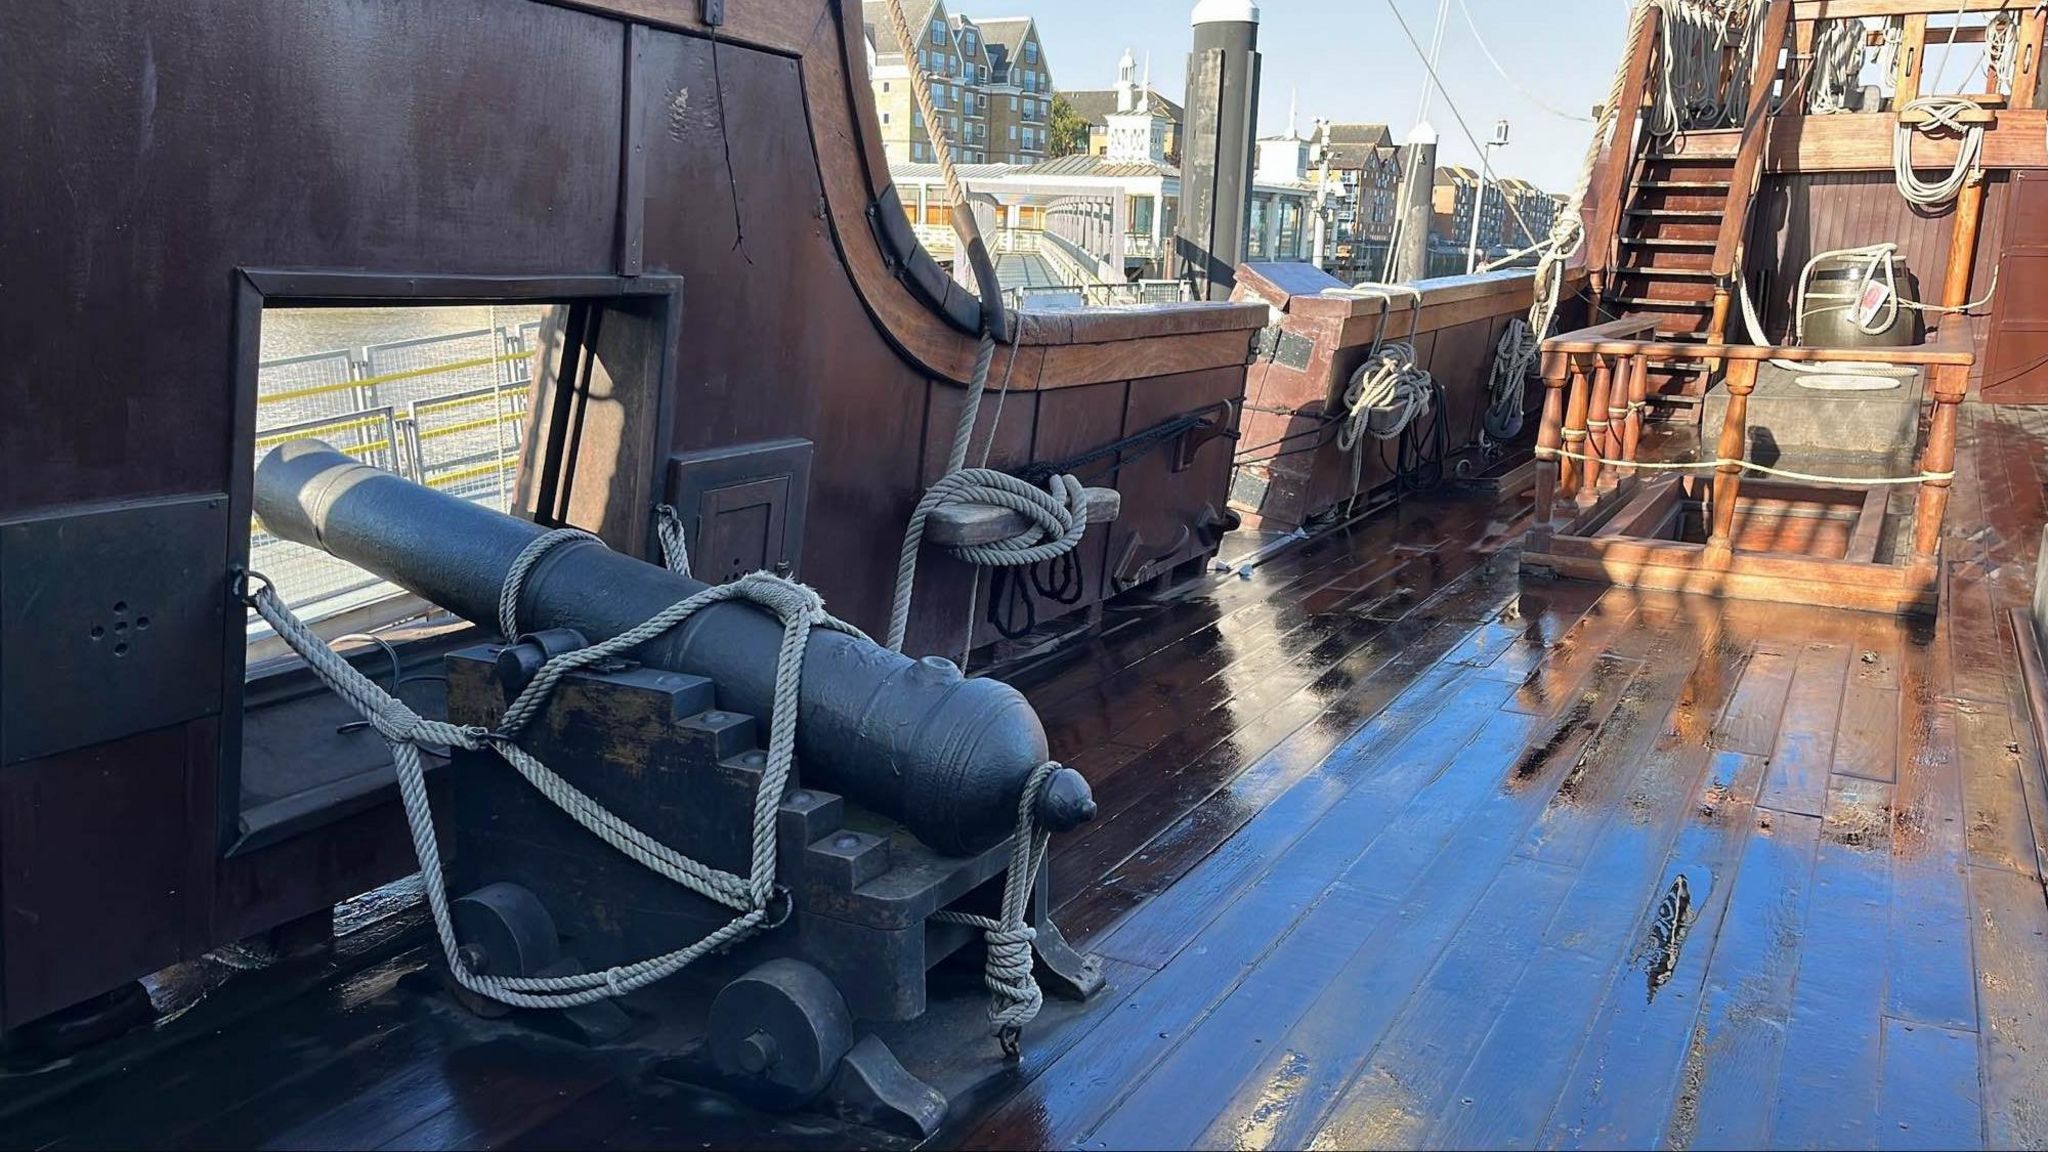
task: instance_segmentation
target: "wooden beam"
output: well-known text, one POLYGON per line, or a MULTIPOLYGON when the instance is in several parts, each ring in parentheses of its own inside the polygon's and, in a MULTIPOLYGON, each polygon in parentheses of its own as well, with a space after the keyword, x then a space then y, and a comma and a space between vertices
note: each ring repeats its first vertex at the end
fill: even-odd
POLYGON ((2010 109, 2034 109, 2040 107, 2042 94, 2041 55, 2048 42, 2048 9, 2037 8, 2021 17, 2019 44, 2020 59, 2010 100, 2010 109))
POLYGON ((1721 464, 1717 467, 1710 510, 1712 527, 1703 561, 1708 566, 1725 568, 1733 550, 1733 526, 1747 450, 1746 410, 1749 396, 1755 387, 1758 368, 1756 361, 1737 361, 1730 364, 1724 384, 1729 394, 1717 450, 1721 464))
POLYGON ((1795 18, 1801 20, 1848 18, 1867 16, 1930 15, 1952 16, 1960 10, 1966 13, 1994 12, 2011 10, 2019 6, 2018 0, 1796 0, 1792 6, 1795 18))
POLYGON ((1942 301, 1943 307, 1955 309, 1969 302, 1971 278, 1976 261, 1985 190, 1983 176, 1979 174, 1968 181, 1959 193, 1954 214, 1950 249, 1948 254, 1942 301))
POLYGON ((1968 368, 1950 365, 1941 367, 1933 373, 1932 386, 1934 405, 1921 461, 1922 472, 1928 477, 1922 481, 1917 502, 1913 541, 1913 557, 1917 562, 1932 564, 1938 554, 1945 511, 1949 500, 1956 455, 1958 410, 1968 387, 1968 368))
POLYGON ((1895 65, 1896 105, 1903 106, 1918 98, 1921 92, 1927 19, 1926 14, 1910 14, 1905 17, 1903 34, 1895 65))
POLYGON ((1592 275, 1601 278, 1609 266, 1631 163, 1634 157, 1637 124, 1646 91, 1650 62, 1659 38, 1661 10, 1651 6, 1644 14, 1641 33, 1629 47, 1622 90, 1624 112, 1618 115, 1611 140, 1602 151, 1588 185, 1587 202, 1595 206, 1588 223, 1586 246, 1587 267, 1592 275))
POLYGON ((1784 360, 1815 363, 1873 361, 1903 365, 1972 365, 1976 360, 1962 325, 1954 325, 1929 344, 1909 347, 1849 349, 1742 345, 1714 345, 1602 339, 1598 329, 1588 329, 1583 339, 1580 333, 1569 333, 1547 340, 1543 346, 1544 356, 1645 355, 1658 362, 1706 357, 1734 361, 1784 360))

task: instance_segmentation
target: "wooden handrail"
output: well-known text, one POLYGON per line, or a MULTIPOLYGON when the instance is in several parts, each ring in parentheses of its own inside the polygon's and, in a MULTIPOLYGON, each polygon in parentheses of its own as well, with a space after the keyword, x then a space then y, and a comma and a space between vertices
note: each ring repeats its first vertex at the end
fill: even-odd
POLYGON ((1636 129, 1647 94, 1649 66, 1659 40, 1661 10, 1653 7, 1646 13, 1638 39, 1628 46, 1627 73, 1623 88, 1625 113, 1617 110, 1613 136, 1600 155, 1588 185, 1587 199, 1595 206, 1593 218, 1587 222, 1587 272, 1597 276, 1608 269, 1618 228, 1628 170, 1636 154, 1636 129))
POLYGON ((1782 360, 1805 363, 1875 362, 1896 365, 1971 365, 1976 361, 1965 337, 1959 332, 1930 344, 1906 347, 1877 347, 1857 349, 1767 346, 1619 340, 1596 336, 1581 338, 1575 333, 1554 338, 1543 345, 1544 356, 1644 356, 1653 360, 1713 358, 1728 361, 1782 360))
POLYGON ((1763 39, 1753 67, 1750 90, 1753 99, 1744 120, 1742 139, 1731 177, 1728 210, 1722 220, 1712 266, 1716 278, 1725 281, 1734 271, 1737 252, 1747 231, 1764 150, 1771 135, 1769 128, 1774 82, 1792 21, 1792 4, 1783 0, 1771 8, 1763 39))

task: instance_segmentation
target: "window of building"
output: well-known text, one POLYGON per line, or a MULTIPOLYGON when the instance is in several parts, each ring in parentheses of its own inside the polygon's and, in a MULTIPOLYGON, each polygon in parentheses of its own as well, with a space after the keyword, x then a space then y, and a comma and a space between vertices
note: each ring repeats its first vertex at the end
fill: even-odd
POLYGON ((946 25, 944 19, 934 18, 931 24, 931 43, 935 46, 942 46, 947 42, 946 25))
POLYGON ((1008 97, 1008 110, 1012 113, 1016 113, 1019 108, 1019 101, 1017 96, 1012 95, 1008 97))
POLYGON ((1023 46, 1023 59, 1027 64, 1036 63, 1038 54, 1038 44, 1034 41, 1027 41, 1023 46))
POLYGON ((891 114, 885 111, 881 113, 880 118, 882 126, 888 126, 891 122, 891 114))
POLYGON ((891 83, 887 81, 883 81, 881 86, 882 90, 885 94, 891 92, 891 83))
POLYGON ((1013 124, 1008 127, 1008 137, 1011 142, 1018 141, 1018 126, 1013 124))

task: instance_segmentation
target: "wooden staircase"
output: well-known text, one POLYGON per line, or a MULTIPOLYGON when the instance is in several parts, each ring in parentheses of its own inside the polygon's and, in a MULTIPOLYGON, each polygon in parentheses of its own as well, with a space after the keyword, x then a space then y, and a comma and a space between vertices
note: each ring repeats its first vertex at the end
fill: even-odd
MULTIPOLYGON (((1772 90, 1793 12, 1790 0, 1779 0, 1769 18, 1751 87, 1754 96, 1743 127, 1684 133, 1660 140, 1646 129, 1619 132, 1594 186, 1612 200, 1594 212, 1593 265, 1600 319, 1654 317, 1660 343, 1719 343, 1727 333, 1733 283, 1758 183, 1772 90)), ((1699 359, 1649 364, 1646 389, 1651 398, 1676 403, 1697 402, 1715 365, 1699 359)), ((1637 93, 1647 93, 1659 39, 1657 15, 1652 12, 1628 64, 1637 93)))

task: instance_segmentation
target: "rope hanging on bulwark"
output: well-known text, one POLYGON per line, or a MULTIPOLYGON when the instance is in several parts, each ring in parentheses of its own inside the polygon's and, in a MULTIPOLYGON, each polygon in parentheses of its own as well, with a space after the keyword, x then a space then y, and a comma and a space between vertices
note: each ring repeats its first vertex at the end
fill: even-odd
POLYGON ((1979 104, 1965 97, 1936 95, 1913 100, 1900 110, 1900 120, 1895 129, 1894 150, 1895 179, 1901 195, 1910 203, 1923 207, 1941 207, 1955 201, 1967 184, 1982 178, 1981 159, 1985 125, 1962 118, 1981 109, 1979 104), (1947 176, 1932 182, 1921 179, 1915 170, 1912 155, 1915 130, 1936 136, 1946 133, 1959 139, 1956 158, 1947 176), (1907 112, 1925 113, 1926 121, 1915 126, 1904 119, 1907 112))
MULTIPOLYGON (((901 550, 886 645, 900 653, 906 640, 926 522, 932 512, 945 505, 973 503, 1007 508, 1024 514, 1029 524, 1010 538, 992 544, 948 548, 957 558, 982 566, 1022 567, 1056 559, 1076 548, 1086 528, 1086 509, 1081 484, 1071 476, 1051 477, 1041 489, 995 469, 966 467, 980 406, 987 387, 995 349, 994 334, 985 328, 949 452, 945 475, 926 492, 911 515, 901 550)), ((887 0, 888 11, 934 153, 964 248, 967 242, 966 197, 954 166, 950 142, 940 122, 916 50, 918 38, 910 28, 901 0, 887 0)), ((1020 333, 1013 333, 1010 364, 1014 369, 1020 333)))
MULTIPOLYGON (((886 646, 901 653, 906 639, 926 521, 935 509, 953 503, 991 504, 1024 513, 1028 525, 1008 539, 986 545, 949 549, 961 558, 977 564, 1015 566, 1034 564, 1072 552, 1086 529, 1085 499, 1080 483, 1071 476, 1051 477, 1042 491, 1004 472, 966 466, 983 396, 988 385, 1003 309, 990 266, 981 270, 984 324, 943 476, 919 501, 906 527, 892 603, 886 646)), ((1000 920, 942 911, 937 917, 982 930, 988 957, 984 980, 992 995, 991 1028, 1008 1056, 1016 1057, 1022 1027, 1037 1015, 1043 998, 1033 976, 1033 930, 1027 921, 1030 899, 1048 839, 1035 823, 1036 800, 1058 765, 1050 761, 1033 773, 1021 799, 1000 920)), ((978 233, 917 50, 919 38, 911 29, 901 0, 886 0, 886 7, 950 204, 960 253, 980 252, 978 233)), ((1011 346, 1010 369, 1014 371, 1021 332, 1005 321, 1011 346)), ((974 613, 970 607, 968 630, 971 646, 974 613)))

